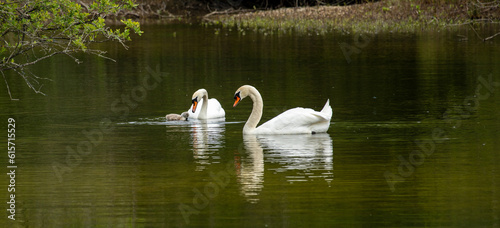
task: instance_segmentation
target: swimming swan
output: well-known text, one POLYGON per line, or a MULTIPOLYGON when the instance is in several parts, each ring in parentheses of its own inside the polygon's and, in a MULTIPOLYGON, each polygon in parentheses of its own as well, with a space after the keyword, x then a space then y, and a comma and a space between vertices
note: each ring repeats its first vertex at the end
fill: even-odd
POLYGON ((170 114, 166 115, 166 120, 169 121, 184 121, 188 120, 189 114, 188 112, 183 112, 181 115, 177 114, 170 114))
POLYGON ((208 100, 208 92, 204 89, 199 89, 193 94, 192 99, 192 105, 188 111, 192 111, 189 113, 189 117, 195 119, 206 119, 225 118, 225 112, 218 100, 213 98, 208 100), (201 109, 198 109, 198 106, 201 106, 201 109))
POLYGON ((325 132, 328 130, 332 114, 332 109, 329 104, 329 100, 328 99, 322 110, 318 112, 308 108, 294 108, 286 111, 257 127, 257 125, 262 116, 263 104, 262 98, 259 92, 255 87, 248 85, 243 85, 235 93, 234 97, 235 101, 233 107, 234 107, 243 99, 248 96, 253 100, 253 109, 243 129, 243 134, 307 134, 325 132))

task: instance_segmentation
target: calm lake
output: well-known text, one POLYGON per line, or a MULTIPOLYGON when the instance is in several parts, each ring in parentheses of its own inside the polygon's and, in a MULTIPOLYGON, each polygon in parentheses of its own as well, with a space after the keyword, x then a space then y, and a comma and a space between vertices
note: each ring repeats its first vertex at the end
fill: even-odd
MULTIPOLYGON (((500 227, 500 203, 500 37, 483 43, 468 26, 456 31, 424 32, 414 34, 382 33, 374 35, 343 34, 269 34, 264 32, 223 29, 186 24, 143 24, 144 36, 134 37, 127 51, 119 44, 100 44, 116 62, 87 55, 79 55, 82 65, 63 55, 29 68, 33 74, 53 80, 38 80, 46 96, 35 94, 16 74, 6 74, 15 101, 10 101, 4 81, 0 86, 1 164, 5 173, 15 170, 15 221, 9 219, 10 195, 8 188, 12 178, 7 175, 0 179, 0 200, 4 203, 0 227, 500 227), (244 84, 254 85, 263 96, 264 108, 262 123, 290 108, 305 107, 320 110, 328 98, 334 111, 328 134, 305 135, 243 136, 242 130, 253 104, 248 97, 233 109, 234 92, 244 84), (165 122, 164 115, 189 110, 192 93, 204 87, 212 98, 218 98, 226 113, 226 120, 210 121, 165 122), (15 120, 15 169, 9 166, 7 134, 9 117, 15 120)), ((498 28, 478 28, 479 34, 486 37, 498 32, 498 28)))

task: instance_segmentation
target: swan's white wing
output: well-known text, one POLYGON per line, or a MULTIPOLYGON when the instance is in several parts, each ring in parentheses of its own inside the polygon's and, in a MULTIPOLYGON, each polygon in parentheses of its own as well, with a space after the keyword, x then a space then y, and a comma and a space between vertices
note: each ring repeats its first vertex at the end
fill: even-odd
MULTIPOLYGON (((225 112, 218 100, 214 98, 208 99, 207 116, 208 119, 221 118, 225 117, 225 112)), ((196 119, 198 119, 199 113, 200 115, 201 108, 203 104, 203 99, 202 99, 198 102, 198 106, 194 113, 192 113, 192 111, 193 105, 191 105, 188 111, 189 115, 189 118, 196 119)))
POLYGON ((258 134, 291 134, 312 133, 325 132, 328 130, 332 113, 331 108, 328 101, 322 111, 320 112, 307 108, 296 108, 288 110, 261 125, 262 126, 257 127, 256 132, 258 134))
POLYGON ((295 108, 286 111, 261 125, 262 126, 257 127, 256 132, 260 134, 296 134, 305 133, 320 132, 324 132, 325 125, 329 126, 329 119, 324 115, 311 109, 299 108, 295 108))
POLYGON ((212 98, 208 100, 207 115, 209 119, 220 118, 226 117, 225 116, 225 111, 222 107, 218 100, 214 98, 212 98))
POLYGON ((261 125, 262 126, 257 127, 256 132, 258 134, 290 134, 313 133, 326 132, 329 127, 332 114, 332 110, 329 104, 329 99, 323 108, 320 112, 307 108, 294 108, 286 111, 277 116, 261 125))

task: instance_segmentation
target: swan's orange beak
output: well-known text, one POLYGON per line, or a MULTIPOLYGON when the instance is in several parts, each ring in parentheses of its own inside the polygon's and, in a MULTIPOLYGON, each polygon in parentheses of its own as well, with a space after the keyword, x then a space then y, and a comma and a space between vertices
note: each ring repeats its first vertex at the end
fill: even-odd
POLYGON ((197 101, 197 98, 196 98, 192 100, 193 106, 192 111, 194 114, 197 107, 198 103, 197 101))
POLYGON ((235 101, 233 105, 234 108, 237 104, 238 104, 241 99, 239 96, 235 96, 235 101))

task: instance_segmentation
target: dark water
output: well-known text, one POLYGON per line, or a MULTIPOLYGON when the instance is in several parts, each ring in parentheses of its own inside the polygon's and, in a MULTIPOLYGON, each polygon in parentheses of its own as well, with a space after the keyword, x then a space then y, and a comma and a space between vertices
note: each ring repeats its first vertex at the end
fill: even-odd
MULTIPOLYGON (((145 34, 131 41, 129 51, 115 44, 101 44, 116 62, 85 55, 78 56, 85 62, 79 65, 69 58, 55 58, 31 68, 32 72, 53 81, 40 80, 45 96, 34 94, 19 77, 13 74, 6 74, 15 101, 10 101, 4 83, 0 87, 0 118, 2 123, 1 163, 9 173, 7 145, 8 118, 15 118, 16 167, 15 222, 7 218, 9 204, 4 203, 1 227, 357 227, 499 227, 499 179, 500 99, 500 43, 498 39, 483 43, 469 30, 363 36, 352 34, 334 34, 319 36, 312 34, 271 35, 248 31, 244 35, 235 30, 208 28, 191 25, 144 25, 145 34), (252 106, 248 99, 232 109, 234 91, 243 84, 253 84, 262 94, 265 106, 263 120, 267 120, 287 109, 300 106, 320 110, 329 97, 333 109, 332 123, 327 134, 280 136, 243 136, 241 132, 252 106), (201 87, 207 89, 210 97, 217 98, 226 110, 225 121, 196 122, 165 122, 162 117, 169 113, 180 113, 189 109, 192 93, 201 87), (457 34, 469 37, 466 42, 457 34)), ((0 179, 0 200, 9 202, 9 174, 0 179)), ((493 29, 480 32, 493 35, 493 29)))

